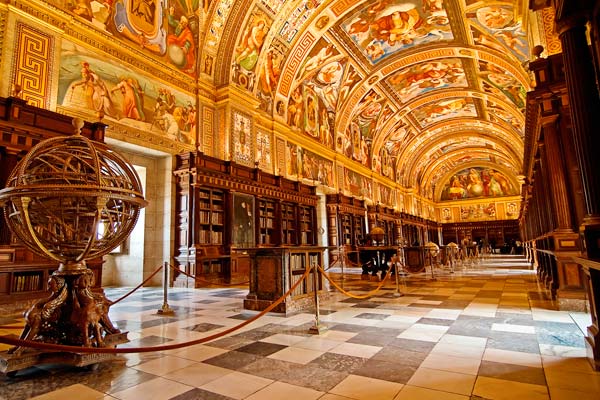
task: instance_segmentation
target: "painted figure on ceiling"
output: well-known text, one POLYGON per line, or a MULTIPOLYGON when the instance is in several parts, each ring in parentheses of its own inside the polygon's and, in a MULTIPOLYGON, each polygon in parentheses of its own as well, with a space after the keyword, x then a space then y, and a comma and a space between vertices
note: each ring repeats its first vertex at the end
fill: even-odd
POLYGON ((239 46, 237 47, 236 52, 235 61, 245 69, 249 71, 254 69, 264 42, 265 37, 268 32, 268 28, 265 19, 256 17, 249 25, 246 29, 239 46))
POLYGON ((175 66, 189 74, 194 74, 196 67, 196 49, 194 37, 188 23, 188 18, 182 15, 178 21, 174 16, 174 7, 169 7, 168 22, 174 32, 167 34, 167 45, 169 58, 175 66))

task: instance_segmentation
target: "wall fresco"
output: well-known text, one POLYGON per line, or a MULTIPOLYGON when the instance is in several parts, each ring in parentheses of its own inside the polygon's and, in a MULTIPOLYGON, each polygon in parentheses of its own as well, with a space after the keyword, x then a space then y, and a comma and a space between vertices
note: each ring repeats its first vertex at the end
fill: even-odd
POLYGON ((440 196, 440 200, 451 200, 470 199, 484 197, 497 197, 517 195, 518 191, 514 183, 500 171, 489 168, 479 167, 472 167, 461 171, 453 175, 445 184, 440 196))
POLYGON ((194 97, 182 93, 124 67, 116 60, 110 60, 63 39, 62 44, 57 104, 76 110, 83 108, 92 111, 99 117, 116 120, 126 125, 184 143, 195 143, 195 136, 197 116, 194 97))

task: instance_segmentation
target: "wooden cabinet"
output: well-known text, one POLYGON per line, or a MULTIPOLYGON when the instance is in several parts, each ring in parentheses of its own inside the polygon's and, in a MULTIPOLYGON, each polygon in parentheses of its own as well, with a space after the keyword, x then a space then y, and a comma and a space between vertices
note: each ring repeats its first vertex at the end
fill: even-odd
POLYGON ((276 243, 276 202, 271 200, 259 199, 258 202, 258 229, 259 245, 271 245, 276 243))
MULTIPOLYGON (((249 293, 244 301, 244 308, 257 311, 265 309, 285 294, 295 284, 303 278, 307 269, 315 265, 322 265, 324 247, 307 246, 287 247, 274 247, 256 248, 248 250, 251 262, 250 273, 249 293)), ((297 285, 294 291, 272 310, 272 312, 291 313, 307 309, 314 304, 314 293, 315 275, 312 271, 307 278, 297 285)), ((324 277, 318 272, 316 285, 319 297, 324 299, 328 294, 324 286, 324 277)))
POLYGON ((179 233, 175 240, 175 260, 178 267, 194 277, 190 278, 181 273, 175 280, 175 286, 202 286, 205 280, 231 280, 232 275, 248 271, 247 249, 266 247, 312 245, 316 243, 315 229, 317 197, 314 187, 266 173, 257 168, 251 168, 215 158, 197 152, 177 155, 175 171, 178 221, 176 228, 179 233))
POLYGON ((384 238, 383 243, 377 243, 380 245, 392 246, 400 244, 401 236, 400 223, 401 225, 400 213, 395 211, 393 208, 387 207, 378 204, 373 206, 368 206, 367 211, 370 228, 370 232, 375 226, 382 228, 384 231, 384 238))
MULTIPOLYGON (((16 98, 0 98, 0 187, 4 187, 10 173, 24 155, 34 146, 43 140, 65 135, 72 135, 75 131, 71 117, 28 105, 23 100, 16 98)), ((58 268, 58 263, 34 254, 16 240, 9 230, 3 217, 0 217, 0 303, 4 303, 34 299, 44 296, 49 275, 58 268)), ((81 131, 84 136, 96 141, 104 142, 105 125, 101 123, 86 123, 81 131)), ((102 258, 88 261, 88 267, 94 271, 95 277, 94 291, 99 291, 102 278, 102 258)))
POLYGON ((355 247, 361 244, 365 237, 366 233, 366 226, 365 221, 366 209, 364 201, 340 194, 332 194, 326 196, 326 203, 329 229, 328 236, 330 245, 335 246, 344 246, 355 247))

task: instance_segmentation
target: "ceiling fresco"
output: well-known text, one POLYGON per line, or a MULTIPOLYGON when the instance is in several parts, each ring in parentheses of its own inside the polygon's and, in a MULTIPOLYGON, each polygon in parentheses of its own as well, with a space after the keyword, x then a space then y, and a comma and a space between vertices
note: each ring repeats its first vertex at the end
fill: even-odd
POLYGON ((291 127, 294 132, 316 141, 362 168, 366 167, 434 201, 446 201, 451 178, 467 176, 470 169, 488 178, 492 170, 510 183, 511 190, 493 190, 494 197, 519 194, 519 178, 522 168, 525 95, 532 88, 526 66, 529 59, 527 1, 423 0, 374 0, 362 1, 340 0, 224 0, 210 2, 206 37, 201 60, 222 58, 232 66, 229 81, 254 95, 260 102, 259 109, 291 127), (227 41, 225 26, 234 20, 241 24, 227 41))

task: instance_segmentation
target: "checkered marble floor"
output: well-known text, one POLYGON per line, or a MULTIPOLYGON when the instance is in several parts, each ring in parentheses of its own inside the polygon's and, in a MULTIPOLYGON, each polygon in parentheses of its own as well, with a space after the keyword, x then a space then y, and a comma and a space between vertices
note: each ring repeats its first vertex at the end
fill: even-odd
MULTIPOLYGON (((308 331, 316 323, 314 310, 288 316, 269 314, 239 330, 210 342, 170 351, 119 355, 118 360, 99 364, 95 371, 58 365, 40 366, 21 371, 15 378, 0 377, 0 399, 178 399, 324 400, 433 399, 600 399, 600 373, 593 372, 585 356, 583 331, 591 319, 589 314, 560 311, 537 282, 535 272, 519 259, 493 258, 458 269, 452 274, 446 269, 437 269, 435 281, 429 272, 401 278, 397 288, 394 279, 373 297, 361 301, 336 292, 320 305, 320 323, 329 329, 318 336, 308 331)), ((169 304, 177 313, 173 316, 156 315, 163 303, 162 288, 144 288, 111 308, 111 320, 129 335, 130 343, 118 347, 142 347, 176 343, 206 337, 235 326, 255 314, 242 309, 242 301, 247 293, 246 288, 174 289, 169 290, 169 304)), ((374 289, 379 282, 362 281, 356 271, 346 270, 346 274, 330 273, 350 293, 361 294, 374 289)), ((107 297, 117 299, 130 288, 106 288, 107 297)), ((0 324, 23 323, 19 317, 2 316, 0 324)))

